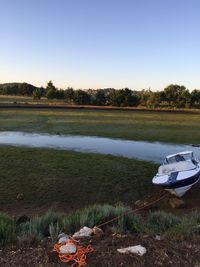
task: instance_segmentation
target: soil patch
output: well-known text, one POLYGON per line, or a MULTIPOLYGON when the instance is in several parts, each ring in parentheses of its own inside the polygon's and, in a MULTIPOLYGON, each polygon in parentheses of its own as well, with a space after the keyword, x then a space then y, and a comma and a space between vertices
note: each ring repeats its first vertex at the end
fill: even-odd
MULTIPOLYGON (((87 266, 98 267, 124 266, 128 267, 159 266, 199 266, 200 262, 200 236, 192 240, 171 240, 164 237, 160 240, 156 240, 154 236, 140 236, 134 235, 134 236, 114 234, 115 235, 108 235, 101 238, 94 237, 81 241, 81 245, 92 245, 94 249, 93 253, 87 255, 87 266), (147 253, 141 257, 133 254, 121 254, 116 250, 119 248, 123 248, 128 246, 139 245, 139 244, 147 248, 147 253)), ((39 267, 67 266, 59 262, 57 255, 51 252, 52 246, 48 245, 41 245, 36 247, 26 247, 22 248, 16 247, 5 247, 0 249, 0 266, 9 267, 28 267, 30 266, 35 267, 41 266, 39 267)))

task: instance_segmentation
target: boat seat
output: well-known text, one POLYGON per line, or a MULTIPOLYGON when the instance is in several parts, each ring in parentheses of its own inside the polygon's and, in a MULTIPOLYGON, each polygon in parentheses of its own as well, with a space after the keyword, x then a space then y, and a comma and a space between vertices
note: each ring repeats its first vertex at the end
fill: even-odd
POLYGON ((196 168, 196 167, 192 162, 188 161, 183 161, 179 162, 163 165, 159 167, 158 172, 159 175, 170 174, 171 172, 182 171, 190 170, 196 168))

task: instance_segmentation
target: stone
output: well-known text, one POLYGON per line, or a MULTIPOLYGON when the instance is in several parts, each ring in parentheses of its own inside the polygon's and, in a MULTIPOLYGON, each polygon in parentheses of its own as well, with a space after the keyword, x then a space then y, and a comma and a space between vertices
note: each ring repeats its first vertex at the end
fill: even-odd
POLYGON ((66 236, 62 236, 64 237, 59 238, 58 243, 61 244, 65 244, 69 239, 70 238, 66 236))
POLYGON ((147 205, 148 203, 146 201, 142 200, 138 200, 134 203, 136 207, 137 206, 139 208, 140 208, 147 205))
POLYGON ((104 234, 103 230, 95 226, 93 229, 93 234, 99 237, 103 236, 104 234))
POLYGON ((178 208, 182 208, 185 207, 185 202, 181 199, 177 198, 173 197, 175 198, 170 198, 169 201, 169 205, 174 209, 178 208))
POLYGON ((19 193, 16 198, 18 200, 23 200, 24 198, 24 197, 23 193, 19 193))
POLYGON ((60 253, 65 254, 71 254, 76 252, 76 249, 77 251, 76 245, 72 244, 65 244, 67 245, 62 245, 59 250, 60 250, 60 253))
POLYGON ((161 241, 162 239, 160 235, 156 235, 155 238, 155 240, 161 241))
POLYGON ((92 235, 93 233, 93 229, 90 228, 86 226, 85 226, 73 235, 73 238, 82 237, 88 237, 92 235))

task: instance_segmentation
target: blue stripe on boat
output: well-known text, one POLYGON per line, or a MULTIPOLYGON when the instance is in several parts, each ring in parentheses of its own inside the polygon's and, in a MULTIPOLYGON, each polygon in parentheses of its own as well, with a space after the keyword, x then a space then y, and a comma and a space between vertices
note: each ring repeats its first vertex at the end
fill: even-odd
POLYGON ((190 177, 182 180, 176 180, 178 173, 179 172, 175 172, 171 174, 168 180, 169 181, 161 185, 162 186, 167 189, 173 189, 182 187, 186 186, 191 185, 196 182, 197 182, 200 176, 200 172, 199 172, 193 176, 190 177))

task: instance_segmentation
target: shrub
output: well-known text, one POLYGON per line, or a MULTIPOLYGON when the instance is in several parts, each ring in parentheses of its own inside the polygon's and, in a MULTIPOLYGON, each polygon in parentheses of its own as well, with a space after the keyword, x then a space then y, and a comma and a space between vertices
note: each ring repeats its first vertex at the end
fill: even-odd
POLYGON ((196 212, 194 212, 190 214, 183 217, 180 223, 181 224, 176 225, 171 229, 169 229, 168 233, 170 236, 177 237, 184 237, 184 238, 188 237, 192 237, 193 235, 200 234, 200 213, 196 212))
POLYGON ((176 225, 180 224, 181 220, 181 219, 174 215, 169 213, 164 213, 166 212, 158 211, 160 212, 156 212, 149 214, 147 222, 149 231, 155 233, 161 233, 166 231, 171 228, 176 226, 176 225))
POLYGON ((61 223, 63 215, 58 213, 51 212, 47 212, 44 216, 34 218, 34 219, 29 222, 24 223, 19 226, 19 232, 21 237, 26 237, 24 236, 30 237, 30 238, 34 236, 38 238, 39 239, 50 236, 50 224, 51 226, 51 230, 54 225, 57 226, 57 224, 60 230, 62 227, 62 223, 61 223))

